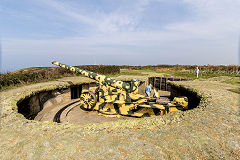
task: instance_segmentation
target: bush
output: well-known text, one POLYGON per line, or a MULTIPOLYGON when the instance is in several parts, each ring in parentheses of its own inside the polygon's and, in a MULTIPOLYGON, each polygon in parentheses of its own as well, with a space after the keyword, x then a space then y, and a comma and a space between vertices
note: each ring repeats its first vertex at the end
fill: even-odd
POLYGON ((77 66, 78 68, 90 71, 101 74, 116 74, 120 73, 120 66, 110 65, 86 65, 84 66, 77 66))
MULTIPOLYGON (((66 69, 58 67, 36 67, 34 68, 23 69, 15 72, 3 74, 0 74, 0 90, 7 87, 16 85, 21 84, 35 83, 45 81, 52 80, 58 78, 72 76, 76 76, 80 74, 74 73, 66 69)), ((100 74, 116 74, 120 73, 120 67, 118 66, 97 65, 87 65, 85 66, 78 66, 78 68, 79 68, 91 71, 100 74)))
MULTIPOLYGON (((153 70, 170 71, 194 71, 197 66, 198 65, 157 65, 153 66, 121 66, 121 69, 125 69, 142 70, 153 70)), ((221 65, 205 65, 201 66, 198 66, 201 72, 206 72, 213 73, 211 72, 222 73, 239 74, 240 72, 240 66, 238 65, 227 65, 229 66, 221 65)))

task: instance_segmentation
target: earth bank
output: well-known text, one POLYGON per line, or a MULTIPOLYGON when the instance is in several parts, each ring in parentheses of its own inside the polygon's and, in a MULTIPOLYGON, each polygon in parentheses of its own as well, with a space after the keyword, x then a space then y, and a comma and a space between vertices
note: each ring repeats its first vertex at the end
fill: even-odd
MULTIPOLYGON (((199 96, 203 97, 199 107, 189 111, 172 113, 161 117, 157 117, 114 121, 97 124, 79 125, 44 122, 33 121, 25 119, 23 115, 17 113, 17 102, 21 99, 43 90, 50 90, 67 87, 70 83, 77 84, 92 81, 86 78, 78 78, 74 77, 61 79, 57 81, 36 84, 17 88, 0 92, 0 126, 0 153, 1 159, 239 159, 240 155, 240 120, 239 95, 228 90, 235 89, 236 85, 226 84, 214 79, 210 80, 200 80, 176 82, 171 83, 176 86, 181 86, 198 93, 199 96)), ((134 77, 138 79, 143 77, 134 77)), ((127 79, 133 77, 125 77, 127 79)))

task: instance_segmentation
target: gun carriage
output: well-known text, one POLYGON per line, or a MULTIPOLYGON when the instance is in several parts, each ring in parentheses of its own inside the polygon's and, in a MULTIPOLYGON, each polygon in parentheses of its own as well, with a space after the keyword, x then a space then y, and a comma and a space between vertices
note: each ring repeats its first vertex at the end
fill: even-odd
POLYGON ((118 115, 138 117, 147 117, 154 116, 163 115, 169 112, 181 110, 186 110, 188 107, 188 101, 187 97, 176 97, 169 103, 164 105, 155 103, 150 99, 138 93, 138 89, 140 82, 139 80, 132 80, 130 84, 122 81, 116 80, 106 76, 95 73, 90 71, 79 69, 79 68, 53 61, 52 64, 53 64, 88 77, 97 81, 97 88, 95 92, 90 91, 86 91, 82 92, 80 96, 81 108, 87 110, 95 110, 105 115, 118 115))

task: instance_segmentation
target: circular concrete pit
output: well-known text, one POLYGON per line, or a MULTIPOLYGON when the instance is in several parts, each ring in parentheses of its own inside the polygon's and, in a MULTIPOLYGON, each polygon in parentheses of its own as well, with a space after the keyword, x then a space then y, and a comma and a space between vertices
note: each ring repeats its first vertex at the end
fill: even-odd
MULTIPOLYGON (((18 107, 18 112, 24 115, 28 119, 32 120, 54 122, 61 123, 70 122, 68 123, 79 124, 99 123, 103 122, 129 119, 135 118, 133 117, 122 116, 116 117, 109 117, 107 118, 101 115, 96 111, 85 111, 80 108, 81 104, 79 101, 79 97, 83 89, 84 90, 95 90, 97 84, 93 83, 86 83, 79 85, 72 85, 67 88, 57 89, 49 91, 43 91, 22 100, 17 103, 18 107)), ((200 103, 200 99, 195 93, 190 93, 182 88, 174 88, 174 86, 168 91, 164 91, 160 90, 159 92, 161 97, 157 102, 161 103, 165 103, 169 101, 172 97, 179 96, 187 96, 189 100, 189 105, 190 109, 195 107, 200 103)), ((145 94, 144 91, 146 84, 145 82, 142 82, 139 88, 139 94, 145 94)))

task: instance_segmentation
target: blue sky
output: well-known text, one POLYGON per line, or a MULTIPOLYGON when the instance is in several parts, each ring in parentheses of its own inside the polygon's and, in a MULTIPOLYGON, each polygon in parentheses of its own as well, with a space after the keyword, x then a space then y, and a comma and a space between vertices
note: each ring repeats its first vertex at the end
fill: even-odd
POLYGON ((239 55, 238 51, 240 28, 240 0, 126 0, 16 0, 0 0, 0 26, 1 62, 1 71, 6 72, 28 67, 43 66, 51 66, 51 61, 56 60, 70 65, 93 64, 142 65, 169 64, 195 64, 199 65, 214 64, 222 64, 226 65, 233 64, 238 64, 239 55))

